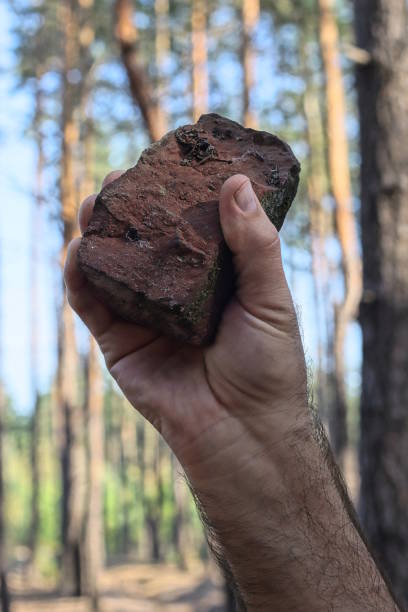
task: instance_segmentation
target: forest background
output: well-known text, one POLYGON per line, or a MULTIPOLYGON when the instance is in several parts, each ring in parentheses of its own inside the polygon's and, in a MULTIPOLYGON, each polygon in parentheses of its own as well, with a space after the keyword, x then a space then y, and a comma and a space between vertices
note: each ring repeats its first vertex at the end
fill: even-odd
POLYGON ((399 595, 408 600, 408 532, 403 500, 408 478, 403 450, 407 442, 406 402, 408 387, 406 358, 408 273, 404 248, 408 157, 408 94, 408 9, 405 0, 337 0, 136 0, 11 0, 0 3, 0 165, 1 169, 0 242, 0 572, 3 610, 42 610, 58 601, 68 609, 113 609, 146 610, 232 610, 231 597, 211 563, 202 528, 176 459, 150 426, 127 404, 105 370, 97 348, 67 305, 60 273, 68 242, 77 233, 76 214, 80 199, 99 189, 104 176, 112 169, 134 166, 143 148, 174 127, 197 120, 203 112, 218 112, 251 127, 272 131, 289 142, 302 164, 301 186, 282 233, 285 269, 299 314, 315 404, 323 421, 372 545, 383 561, 399 595), (383 150, 376 147, 376 135, 382 135, 383 150))

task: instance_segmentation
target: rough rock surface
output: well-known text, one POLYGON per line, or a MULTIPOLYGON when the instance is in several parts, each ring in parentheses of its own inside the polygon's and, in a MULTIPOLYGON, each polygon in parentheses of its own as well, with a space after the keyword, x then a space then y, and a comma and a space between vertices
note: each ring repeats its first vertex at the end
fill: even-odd
POLYGON ((201 345, 209 343, 213 338, 224 307, 233 290, 233 272, 231 255, 223 239, 218 216, 218 197, 223 182, 232 174, 243 173, 249 177, 256 193, 272 222, 279 230, 297 190, 300 167, 289 146, 271 134, 244 128, 238 124, 215 114, 201 116, 197 124, 184 126, 168 134, 143 152, 137 164, 118 179, 105 187, 97 197, 93 214, 79 251, 79 263, 87 278, 110 308, 126 320, 151 327, 167 335, 192 344, 201 345))

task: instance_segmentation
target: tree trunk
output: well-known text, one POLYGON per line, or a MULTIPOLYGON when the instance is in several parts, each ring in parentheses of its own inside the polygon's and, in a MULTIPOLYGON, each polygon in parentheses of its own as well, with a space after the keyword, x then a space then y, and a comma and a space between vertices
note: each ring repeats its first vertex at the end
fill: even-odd
POLYGON ((151 141, 155 141, 160 139, 162 135, 162 128, 159 118, 159 107, 157 103, 153 98, 151 85, 147 74, 139 58, 138 41, 138 35, 136 27, 133 21, 133 8, 130 0, 115 0, 114 8, 115 18, 115 34, 120 47, 122 60, 127 74, 131 93, 133 100, 140 110, 145 127, 151 141))
POLYGON ((156 64, 157 77, 156 90, 157 98, 160 102, 157 107, 157 129, 162 137, 168 130, 168 122, 164 100, 167 94, 168 82, 166 71, 166 65, 169 58, 170 50, 169 10, 169 0, 155 0, 155 42, 156 64))
POLYGON ((187 485, 182 476, 182 469, 175 455, 171 453, 171 468, 173 488, 173 511, 172 542, 177 562, 178 567, 183 570, 187 568, 186 550, 187 546, 187 532, 186 534, 187 512, 186 504, 187 496, 187 485))
POLYGON ((328 353, 328 345, 331 334, 330 327, 330 317, 328 312, 329 296, 329 274, 328 263, 325 251, 325 244, 328 236, 332 230, 330 214, 324 210, 322 203, 327 190, 326 168, 324 159, 325 141, 322 113, 320 108, 318 91, 309 68, 309 59, 306 54, 306 44, 302 48, 305 88, 303 99, 303 107, 306 124, 306 136, 308 147, 308 163, 307 190, 310 203, 309 212, 309 219, 311 246, 311 253, 316 323, 316 328, 318 332, 318 369, 317 386, 318 406, 321 417, 326 421, 328 408, 331 405, 327 372, 331 370, 328 353), (320 333, 325 327, 325 334, 320 333))
POLYGON ((126 400, 123 400, 121 408, 121 419, 119 429, 119 464, 121 487, 121 502, 123 519, 121 527, 121 552, 127 556, 130 552, 132 544, 131 538, 130 519, 130 511, 129 464, 129 447, 133 432, 129 422, 128 413, 129 406, 126 404, 126 400))
MULTIPOLYGON (((81 595, 81 550, 85 503, 85 454, 83 436, 83 414, 78 395, 78 357, 75 338, 74 317, 64 294, 61 310, 59 331, 58 399, 59 411, 62 417, 61 432, 62 502, 62 587, 64 592, 76 595, 81 595)), ((62 99, 62 131, 61 174, 61 213, 63 224, 63 242, 61 256, 61 266, 65 260, 68 244, 75 234, 77 210, 74 165, 74 154, 78 139, 78 129, 74 119, 75 97, 74 87, 70 80, 70 73, 77 63, 77 6, 75 0, 65 0, 59 5, 62 31, 64 31, 64 45, 62 99)))
POLYGON ((150 424, 146 424, 145 430, 144 449, 145 454, 144 459, 144 488, 145 520, 149 536, 150 558, 152 562, 157 563, 162 560, 162 554, 160 538, 160 532, 162 516, 162 504, 163 500, 160 470, 160 444, 159 435, 150 424))
POLYGON ((408 422, 407 417, 408 395, 408 162, 408 8, 406 0, 355 0, 357 45, 370 54, 371 61, 357 67, 357 78, 361 127, 361 147, 362 163, 361 178, 362 234, 364 270, 364 288, 360 314, 363 333, 363 360, 361 414, 361 517, 369 540, 389 576, 398 596, 408 605, 408 536, 407 507, 408 475, 408 422))
POLYGON ((260 6, 259 0, 242 0, 241 33, 242 38, 241 47, 241 59, 243 71, 243 110, 242 115, 243 123, 246 127, 257 128, 257 121, 251 103, 251 95, 255 82, 255 54, 253 46, 253 39, 254 31, 259 20, 260 6))
POLYGON ((357 228, 353 210, 348 148, 346 132, 346 109, 345 96, 338 45, 338 30, 334 10, 333 0, 319 0, 319 12, 320 42, 326 81, 329 171, 332 192, 335 202, 335 215, 338 236, 342 254, 342 265, 344 280, 344 297, 336 312, 334 345, 336 384, 336 400, 329 424, 331 441, 337 460, 341 465, 347 442, 347 403, 345 381, 345 342, 348 325, 356 318, 361 294, 361 265, 358 244, 357 228))
POLYGON ((36 142, 37 150, 35 200, 32 208, 31 262, 30 278, 31 286, 31 345, 30 349, 31 357, 31 384, 33 401, 33 408, 31 420, 30 453, 31 458, 32 482, 31 518, 28 537, 28 542, 33 562, 35 558, 39 525, 39 494, 40 476, 38 455, 39 441, 39 428, 41 401, 38 386, 38 363, 39 359, 38 342, 38 314, 40 306, 38 300, 38 271, 40 251, 39 247, 42 238, 41 221, 43 198, 43 174, 45 161, 42 130, 43 108, 43 95, 40 82, 41 74, 37 74, 35 98, 35 114, 34 123, 36 131, 36 142))
POLYGON ((94 609, 97 608, 101 573, 103 569, 105 560, 105 551, 103 521, 103 509, 102 504, 103 492, 104 451, 103 404, 103 380, 100 362, 98 357, 99 351, 95 340, 90 336, 87 375, 87 423, 88 445, 88 464, 89 478, 87 508, 87 516, 85 538, 85 568, 86 592, 91 595, 94 609))
POLYGON ((208 76, 207 55, 207 10, 205 0, 192 0, 191 29, 192 27, 192 75, 193 97, 193 118, 195 123, 201 115, 208 112, 209 80, 208 76))

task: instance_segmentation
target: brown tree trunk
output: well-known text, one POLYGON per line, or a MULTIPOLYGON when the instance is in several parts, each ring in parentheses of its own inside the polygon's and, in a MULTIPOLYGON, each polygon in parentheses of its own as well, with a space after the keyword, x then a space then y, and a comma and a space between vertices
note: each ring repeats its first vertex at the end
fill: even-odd
MULTIPOLYGON (((105 548, 103 518, 103 487, 104 453, 103 398, 103 378, 101 366, 99 359, 99 349, 94 339, 90 335, 86 374, 86 413, 87 421, 86 426, 88 457, 87 455, 88 473, 87 500, 84 545, 82 558, 83 564, 84 589, 91 597, 93 609, 97 610, 99 606, 99 600, 100 580, 105 561, 105 548)), ((93 192, 95 187, 93 177, 93 123, 88 99, 85 108, 83 127, 83 171, 81 199, 93 192)))
MULTIPOLYGON (((328 342, 330 335, 330 319, 328 311, 329 297, 329 268, 325 250, 325 242, 332 229, 330 213, 324 210, 322 203, 327 190, 327 184, 324 154, 326 144, 324 135, 322 114, 319 102, 318 92, 309 69, 309 59, 305 54, 304 59, 304 70, 305 90, 303 98, 303 105, 306 124, 306 137, 308 145, 308 160, 309 166, 307 180, 307 187, 310 204, 309 213, 309 219, 311 246, 312 272, 313 276, 316 325, 318 332, 318 370, 317 385, 318 405, 321 417, 326 421, 328 415, 327 411, 330 404, 329 383, 327 373, 330 369, 328 357, 328 342), (320 331, 325 328, 325 343, 320 331)), ((304 44, 302 54, 307 52, 304 44)))
POLYGON ((332 192, 335 202, 335 215, 338 236, 342 254, 342 264, 344 280, 344 298, 338 306, 336 314, 334 343, 336 386, 336 402, 329 422, 331 442, 337 459, 341 465, 347 442, 347 403, 345 383, 345 342, 348 325, 356 318, 361 295, 361 265, 359 252, 356 222, 353 212, 351 183, 349 165, 348 143, 346 133, 346 108, 344 87, 341 68, 341 62, 338 46, 338 29, 334 12, 333 0, 319 0, 319 12, 320 42, 326 81, 329 172, 332 192))
POLYGON ((193 118, 195 123, 201 115, 208 112, 209 80, 208 76, 207 53, 207 9, 205 0, 192 0, 191 29, 192 27, 192 76, 193 98, 193 118))
POLYGON ((259 20, 260 6, 259 0, 242 0, 241 31, 242 40, 241 45, 241 59, 243 71, 243 108, 242 117, 243 123, 246 127, 257 128, 257 121, 251 103, 251 95, 255 82, 255 52, 253 46, 253 39, 254 31, 259 20))
POLYGON ((156 92, 158 103, 156 111, 157 115, 157 129, 161 137, 168 131, 168 120, 165 108, 164 100, 167 93, 168 82, 166 72, 166 63, 168 59, 170 51, 169 9, 169 0, 155 0, 155 42, 156 64, 157 77, 156 92))
POLYGON ((363 333, 363 360, 361 414, 361 517, 369 540, 383 564, 399 597, 408 605, 408 532, 407 509, 408 473, 408 349, 408 77, 408 5, 406 0, 355 0, 357 45, 369 54, 371 61, 357 68, 357 78, 361 127, 361 147, 362 163, 361 178, 362 234, 364 270, 364 288, 360 314, 363 333))
POLYGON ((33 561, 35 559, 39 526, 39 495, 40 475, 38 455, 39 441, 39 428, 41 401, 38 386, 38 363, 39 359, 38 344, 38 312, 40 307, 38 301, 38 272, 41 238, 41 220, 43 200, 43 173, 45 164, 42 129, 43 109, 43 95, 40 82, 41 74, 37 74, 35 98, 35 116, 34 121, 36 132, 36 142, 37 150, 36 173, 35 200, 33 204, 31 247, 31 268, 30 272, 31 292, 31 345, 30 349, 31 357, 31 381, 32 395, 34 400, 31 421, 30 451, 32 475, 32 485, 31 518, 28 537, 28 543, 33 561))
POLYGON ((187 546, 187 535, 186 531, 187 523, 187 510, 186 506, 187 496, 187 485, 183 478, 183 474, 182 469, 175 455, 171 453, 171 467, 173 487, 173 498, 174 512, 172 534, 172 542, 178 566, 181 569, 187 569, 187 556, 186 552, 187 546))
POLYGON ((87 375, 87 424, 88 446, 88 471, 89 477, 87 505, 87 515, 85 537, 85 578, 86 590, 91 596, 94 610, 98 608, 98 600, 101 574, 104 566, 105 558, 105 552, 102 503, 103 497, 104 443, 103 412, 103 380, 99 356, 99 350, 94 339, 90 336, 87 375))
MULTIPOLYGON (((81 580, 81 550, 85 503, 85 455, 83 435, 83 413, 78 396, 78 357, 75 338, 74 317, 64 294, 61 310, 59 332, 58 399, 59 410, 62 422, 60 432, 61 438, 62 496, 62 588, 65 593, 80 595, 82 589, 81 580)), ((70 82, 70 73, 77 64, 77 5, 75 0, 65 0, 59 5, 61 24, 61 28, 64 33, 63 81, 62 90, 62 134, 61 171, 61 213, 63 224, 63 242, 61 254, 61 266, 65 260, 68 244, 76 232, 77 209, 74 164, 75 148, 78 142, 78 129, 74 119, 75 99, 74 85, 70 82)))
POLYGON ((128 555, 131 549, 132 543, 131 539, 130 518, 130 509, 131 503, 130 499, 129 466, 129 459, 131 455, 131 445, 133 441, 133 435, 134 431, 130 424, 128 416, 129 406, 124 399, 121 408, 121 419, 119 427, 119 464, 121 487, 121 501, 123 521, 121 527, 121 547, 120 549, 123 554, 128 555))
POLYGON ((131 93, 133 100, 140 110, 146 130, 151 141, 159 140, 162 135, 162 128, 159 117, 159 107, 153 96, 150 82, 145 70, 139 57, 138 42, 138 33, 135 25, 133 21, 133 8, 130 0, 115 0, 114 8, 115 18, 115 34, 120 47, 122 60, 127 74, 131 93))
POLYGON ((160 538, 160 531, 162 518, 163 498, 163 494, 160 470, 160 444, 159 435, 150 424, 146 424, 145 430, 144 449, 145 453, 144 462, 144 486, 145 494, 144 498, 145 508, 145 520, 149 536, 150 560, 154 563, 159 563, 162 559, 162 550, 160 538))

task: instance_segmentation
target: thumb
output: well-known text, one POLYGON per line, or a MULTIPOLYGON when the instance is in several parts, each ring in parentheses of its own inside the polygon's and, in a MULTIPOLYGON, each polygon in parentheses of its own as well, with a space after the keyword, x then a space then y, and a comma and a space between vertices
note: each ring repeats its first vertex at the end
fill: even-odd
POLYGON ((251 314, 275 325, 286 322, 287 316, 293 321, 294 309, 284 272, 281 257, 280 240, 278 232, 267 216, 253 190, 249 179, 243 175, 236 175, 229 178, 223 185, 220 195, 220 219, 224 237, 234 257, 234 264, 237 275, 237 297, 242 306, 251 314))

